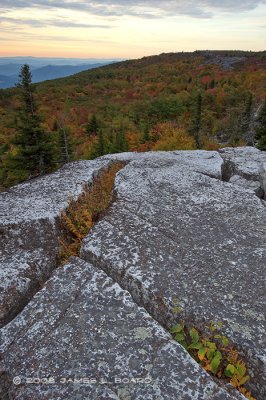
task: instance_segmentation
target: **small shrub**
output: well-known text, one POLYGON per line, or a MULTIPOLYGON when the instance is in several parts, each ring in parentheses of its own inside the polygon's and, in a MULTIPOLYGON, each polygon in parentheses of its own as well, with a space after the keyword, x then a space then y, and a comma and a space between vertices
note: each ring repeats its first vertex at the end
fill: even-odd
POLYGON ((239 354, 234 348, 227 337, 219 333, 220 328, 222 328, 222 323, 211 321, 209 325, 205 326, 207 333, 204 334, 195 328, 188 329, 183 322, 172 327, 170 331, 174 337, 205 370, 218 378, 225 379, 250 400, 255 400, 250 393, 244 386, 245 384, 250 378, 247 374, 247 370, 245 362, 239 358, 239 354))

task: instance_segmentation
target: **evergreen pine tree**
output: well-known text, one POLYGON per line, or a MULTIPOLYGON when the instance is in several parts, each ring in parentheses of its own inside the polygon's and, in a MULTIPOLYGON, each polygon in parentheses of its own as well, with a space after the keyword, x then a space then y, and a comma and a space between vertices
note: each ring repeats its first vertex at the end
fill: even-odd
POLYGON ((142 145, 143 144, 150 141, 151 140, 149 132, 148 127, 145 127, 144 130, 141 141, 142 145))
POLYGON ((41 125, 41 120, 37 113, 37 108, 33 96, 33 90, 31 80, 31 73, 28 65, 23 65, 19 76, 20 80, 18 87, 20 90, 23 104, 18 116, 16 128, 17 132, 13 141, 12 142, 16 147, 15 155, 10 158, 9 167, 12 169, 24 171, 24 175, 27 179, 41 175, 52 170, 53 166, 53 149, 50 137, 41 125))
POLYGON ((209 89, 214 89, 215 87, 215 83, 216 85, 215 80, 216 79, 212 79, 209 84, 209 89))
POLYGON ((96 140, 93 145, 90 156, 92 159, 102 156, 102 155, 106 154, 106 146, 105 139, 103 133, 104 132, 100 129, 97 136, 96 140))
POLYGON ((251 123, 252 111, 253 98, 252 93, 249 92, 246 99, 245 104, 245 108, 242 116, 241 127, 242 134, 247 134, 250 128, 251 123))
POLYGON ((102 130, 99 130, 98 134, 97 147, 98 156, 101 156, 105 154, 105 143, 103 134, 102 130))
POLYGON ((194 137, 196 144, 197 148, 200 149, 201 147, 201 136, 200 138, 202 119, 202 94, 200 93, 196 96, 191 125, 190 130, 190 131, 194 137))
POLYGON ((59 127, 58 121, 56 118, 53 123, 53 128, 51 129, 55 132, 58 131, 59 127))
POLYGON ((261 150, 266 151, 266 98, 260 112, 258 119, 259 124, 256 130, 256 139, 258 140, 257 147, 261 150))
POLYGON ((89 122, 86 127, 86 132, 89 136, 93 135, 97 135, 97 134, 99 130, 99 125, 96 116, 93 114, 89 121, 89 122))
POLYGON ((69 129, 64 126, 58 130, 58 134, 59 160, 58 160, 60 165, 63 165, 69 162, 73 159, 73 152, 71 140, 70 138, 69 129))
POLYGON ((63 111, 57 115, 57 119, 55 119, 53 127, 57 132, 57 162, 59 165, 63 165, 73 160, 73 142, 70 130, 65 122, 70 112, 70 105, 69 100, 67 97, 64 106, 63 111))
POLYGON ((124 132, 121 130, 120 130, 116 133, 115 137, 114 146, 114 151, 115 153, 124 152, 128 151, 128 144, 126 139, 125 136, 124 132))

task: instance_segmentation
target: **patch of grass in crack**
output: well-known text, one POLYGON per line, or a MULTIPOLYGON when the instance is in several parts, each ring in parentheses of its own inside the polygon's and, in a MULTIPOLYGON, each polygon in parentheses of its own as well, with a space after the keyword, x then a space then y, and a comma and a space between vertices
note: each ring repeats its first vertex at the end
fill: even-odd
POLYGON ((82 240, 103 214, 107 210, 111 203, 113 198, 113 189, 115 177, 118 171, 124 167, 126 163, 120 162, 115 162, 107 169, 101 172, 94 180, 91 186, 80 196, 78 200, 72 200, 64 213, 60 216, 60 223, 63 233, 63 238, 60 239, 59 265, 65 264, 71 256, 78 256, 82 240))
POLYGON ((250 379, 245 362, 240 358, 238 352, 226 336, 222 335, 219 331, 222 327, 222 323, 211 321, 209 325, 205 326, 206 332, 204 333, 194 327, 190 329, 186 327, 184 322, 178 324, 172 327, 170 330, 175 340, 179 342, 202 367, 209 373, 220 379, 224 379, 236 388, 241 393, 250 400, 255 400, 250 393, 245 387, 246 382, 250 379))

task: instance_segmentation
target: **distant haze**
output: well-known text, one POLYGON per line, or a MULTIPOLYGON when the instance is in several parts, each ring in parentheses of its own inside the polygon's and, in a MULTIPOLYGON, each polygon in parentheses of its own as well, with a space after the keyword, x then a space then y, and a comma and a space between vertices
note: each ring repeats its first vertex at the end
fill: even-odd
POLYGON ((119 60, 109 59, 84 59, 62 58, 44 58, 22 57, 0 57, 0 89, 12 87, 18 82, 18 76, 22 65, 27 64, 30 66, 32 74, 32 82, 38 82, 68 76, 82 71, 106 65, 119 60))
POLYGON ((112 59, 103 58, 99 59, 95 58, 60 58, 38 57, 32 57, 30 56, 26 57, 19 56, 15 57, 0 57, 0 65, 11 63, 9 64, 18 64, 22 65, 24 64, 28 64, 35 67, 40 67, 48 65, 73 65, 89 64, 104 63, 108 63, 121 60, 122 59, 116 59, 112 58, 112 59))

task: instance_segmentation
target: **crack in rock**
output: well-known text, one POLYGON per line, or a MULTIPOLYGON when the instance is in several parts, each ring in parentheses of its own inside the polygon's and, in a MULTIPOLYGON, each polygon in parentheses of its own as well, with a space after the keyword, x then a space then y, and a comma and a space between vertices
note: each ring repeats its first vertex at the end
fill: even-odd
POLYGON ((212 379, 166 331, 140 307, 135 304, 130 294, 113 281, 102 271, 78 258, 73 258, 69 264, 55 271, 54 275, 46 284, 43 290, 36 295, 16 318, 1 330, 3 341, 9 340, 11 344, 3 355, 4 361, 3 378, 7 380, 2 389, 1 398, 9 400, 14 398, 23 400, 40 398, 47 400, 54 398, 59 400, 72 399, 143 399, 147 400, 173 398, 210 400, 214 394, 216 400, 245 400, 232 389, 226 390, 218 386, 212 379), (80 288, 78 296, 69 296, 69 285, 77 283, 80 288), (21 378, 21 384, 16 385, 11 382, 15 375, 21 378), (37 380, 53 379, 49 384, 39 384, 37 380), (149 335, 134 335, 135 331, 148 331, 149 335), (36 329, 28 328, 28 322, 33 321, 36 329), (77 383, 82 377, 86 377, 88 383, 77 383), (63 319, 60 317, 62 305, 65 310, 63 319), (23 337, 19 333, 19 327, 24 329, 23 337), (35 378, 35 384, 28 383, 35 378), (77 382, 72 384, 74 376, 77 382), (89 378, 93 379, 92 383, 88 382, 89 378), (65 383, 64 378, 69 378, 65 383))
POLYGON ((222 180, 242 187, 254 191, 259 198, 265 200, 266 192, 266 154, 252 147, 245 147, 241 148, 227 148, 219 150, 220 154, 223 159, 222 172, 222 180))
POLYGON ((0 311, 0 327, 12 320, 24 307, 50 276, 57 266, 59 247, 58 238, 62 235, 59 217, 66 208, 71 200, 79 197, 93 181, 99 173, 110 166, 113 161, 107 160, 95 160, 70 163, 55 173, 14 187, 0 194, 0 229, 1 233, 0 240, 0 298, 1 302, 0 311))
MULTIPOLYGON (((204 321, 217 320, 224 323, 223 331, 236 345, 242 356, 246 359, 252 375, 250 387, 259 398, 264 398, 264 361, 265 351, 263 346, 265 326, 263 297, 265 287, 261 278, 264 274, 266 252, 265 241, 266 233, 265 229, 266 221, 265 208, 253 192, 238 185, 233 185, 206 176, 206 164, 201 174, 199 167, 192 163, 190 167, 177 158, 175 162, 163 163, 162 171, 159 169, 160 158, 153 154, 154 160, 139 158, 133 161, 117 175, 115 188, 116 192, 116 200, 103 220, 98 223, 83 243, 80 256, 102 269, 125 289, 129 291, 137 304, 145 307, 152 317, 168 328, 175 322, 185 317, 188 323, 202 325, 204 321), (177 317, 173 314, 175 297, 179 300, 184 310, 177 317), (253 297, 255 286, 257 295, 253 297)), ((258 170, 257 157, 263 157, 254 150, 255 160, 244 166, 250 170, 258 170)), ((240 154, 251 157, 248 150, 240 149, 240 154)))

